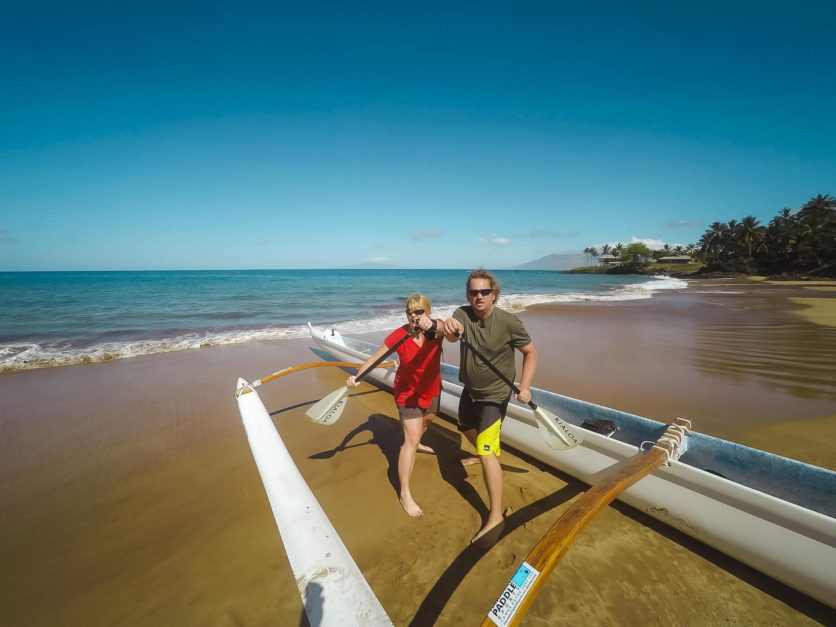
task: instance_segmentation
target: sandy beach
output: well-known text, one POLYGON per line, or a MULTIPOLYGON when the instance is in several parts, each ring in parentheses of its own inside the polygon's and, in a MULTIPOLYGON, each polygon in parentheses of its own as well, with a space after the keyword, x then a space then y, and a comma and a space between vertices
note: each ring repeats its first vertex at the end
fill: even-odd
MULTIPOLYGON (((238 375, 252 380, 291 365, 318 360, 305 340, 281 340, 154 355, 97 364, 0 374, 0 623, 12 625, 249 625, 306 624, 301 603, 238 414, 233 393, 238 375)), ((521 314, 541 353, 534 385, 663 421, 683 415, 699 430, 836 470, 836 287, 832 284, 757 284, 744 279, 692 281, 688 290, 639 301, 539 307, 521 314)), ((418 456, 412 492, 427 514, 418 521, 405 516, 397 500, 396 460, 401 438, 391 395, 364 384, 355 391, 339 422, 329 428, 313 424, 304 417, 305 408, 343 383, 346 373, 333 368, 297 373, 261 387, 260 394, 295 461, 396 626, 478 624, 521 560, 585 485, 509 449, 502 454, 509 521, 505 537, 485 555, 467 547, 485 512, 486 495, 478 467, 463 468, 457 460, 469 452, 450 420, 438 420, 424 439, 438 454, 418 456)), ((614 504, 587 529, 555 571, 528 615, 526 625, 797 625, 834 623, 834 613, 820 604, 623 505, 614 504)), ((458 347, 448 347, 444 359, 456 364, 458 347)))

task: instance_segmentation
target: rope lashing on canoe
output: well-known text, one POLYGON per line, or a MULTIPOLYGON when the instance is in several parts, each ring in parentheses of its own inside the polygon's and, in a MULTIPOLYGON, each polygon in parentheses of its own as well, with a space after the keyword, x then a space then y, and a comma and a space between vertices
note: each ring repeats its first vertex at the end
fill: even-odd
POLYGON ((667 426, 666 430, 663 434, 656 442, 646 441, 642 442, 639 449, 645 452, 649 449, 647 448, 660 450, 665 452, 666 456, 664 464, 669 466, 671 460, 676 461, 687 451, 687 437, 690 433, 691 424, 690 420, 677 417, 673 423, 667 426))

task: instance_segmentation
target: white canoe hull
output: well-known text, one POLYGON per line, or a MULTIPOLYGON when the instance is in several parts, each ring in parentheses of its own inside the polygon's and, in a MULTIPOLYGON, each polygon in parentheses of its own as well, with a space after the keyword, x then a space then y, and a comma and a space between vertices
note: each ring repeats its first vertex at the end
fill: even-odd
MULTIPOLYGON (((836 519, 829 515, 809 509, 675 460, 635 484, 618 498, 625 503, 831 607, 836 606, 836 519)), ((638 446, 583 429, 584 440, 581 445, 566 451, 555 451, 546 445, 528 408, 512 403, 502 429, 502 442, 588 484, 593 484, 597 476, 615 464, 637 454, 638 446)), ((347 341, 333 330, 321 331, 311 328, 312 337, 323 350, 338 360, 363 362, 367 357, 365 343, 355 340, 347 341)), ((456 416, 462 387, 447 377, 442 385, 441 412, 449 416, 456 416)), ((367 376, 368 381, 391 388, 395 369, 377 369, 367 376)), ((834 473, 815 468, 817 481, 828 482, 827 488, 832 493, 834 473)), ((798 462, 763 454, 790 464, 811 468, 798 462)), ((608 409, 584 403, 595 410, 598 417, 608 409)))
POLYGON ((269 500, 310 625, 340 627, 347 625, 380 626, 392 623, 298 470, 257 393, 243 379, 239 379, 236 392, 239 409, 256 464, 269 500))

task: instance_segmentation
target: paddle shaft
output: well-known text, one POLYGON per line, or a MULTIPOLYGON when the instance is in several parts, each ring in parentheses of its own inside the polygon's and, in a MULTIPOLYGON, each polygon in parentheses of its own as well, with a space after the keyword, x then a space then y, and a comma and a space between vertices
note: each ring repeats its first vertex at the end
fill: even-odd
MULTIPOLYGON (((548 576, 566 553, 577 536, 594 517, 626 489, 652 472, 668 458, 675 448, 670 439, 681 440, 684 436, 679 427, 671 425, 653 447, 646 453, 641 452, 632 458, 616 465, 570 507, 543 536, 526 557, 525 562, 539 573, 526 589, 513 614, 504 624, 511 626, 519 625, 548 576)), ((489 627, 495 624, 489 615, 501 611, 500 603, 504 595, 500 595, 500 599, 482 623, 482 627, 489 627)))
MULTIPOLYGON (((482 354, 470 343, 462 336, 460 336, 460 341, 479 358, 504 382, 517 394, 519 394, 520 390, 512 380, 499 371, 497 367, 482 354)), ((539 407, 530 399, 527 404, 532 410, 536 410, 539 407)))
POLYGON ((393 353, 408 340, 414 338, 421 332, 420 329, 415 329, 412 333, 405 336, 371 364, 366 369, 355 376, 355 382, 359 382, 370 372, 376 368, 388 357, 393 353))

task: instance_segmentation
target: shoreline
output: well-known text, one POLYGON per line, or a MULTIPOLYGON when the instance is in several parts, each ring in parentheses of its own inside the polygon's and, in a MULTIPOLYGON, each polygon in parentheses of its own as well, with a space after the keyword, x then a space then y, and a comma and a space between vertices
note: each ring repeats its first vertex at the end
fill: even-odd
MULTIPOLYGON (((29 335, 12 330, 11 335, 0 333, 5 338, 0 348, 0 374, 35 369, 108 362, 126 358, 235 344, 308 337, 306 323, 310 321, 317 325, 337 324, 344 333, 355 334, 387 330, 401 323, 402 313, 399 299, 380 295, 395 289, 404 297, 414 285, 401 282, 396 286, 378 286, 378 295, 366 304, 360 291, 348 305, 307 299, 308 313, 303 315, 297 308, 295 317, 277 313, 268 320, 249 320, 247 311, 237 311, 235 307, 220 307, 223 311, 211 311, 212 306, 196 305, 203 324, 170 327, 159 323, 147 329, 123 328, 112 320, 92 316, 84 323, 92 328, 80 329, 78 320, 67 328, 53 325, 52 321, 74 313, 54 310, 48 322, 42 318, 32 321, 42 332, 29 335), (212 320, 239 320, 239 325, 214 327, 212 320)), ((542 292, 532 288, 530 276, 520 287, 520 291, 505 296, 512 310, 519 311, 539 302, 598 300, 627 300, 642 294, 648 299, 655 292, 685 285, 683 281, 636 277, 602 285, 567 285, 562 276, 537 274, 546 281, 542 292)), ((432 277, 415 278, 417 282, 431 281, 437 310, 449 314, 457 307, 461 293, 457 281, 454 289, 449 271, 443 271, 447 275, 440 282, 432 277), (442 301, 450 304, 438 305, 442 301)), ((170 303, 158 313, 164 321, 169 313, 175 326, 184 314, 170 303)), ((139 314, 123 303, 120 314, 130 319, 139 314)), ((36 299, 30 305, 37 311, 47 306, 36 299)), ((11 316, 24 320, 26 313, 13 311, 11 316)), ((201 294, 199 298, 212 300, 210 294, 201 294)), ((290 290, 291 300, 301 298, 290 290)), ((124 283, 122 291, 133 288, 124 283)))
POLYGON ((836 440, 836 327, 818 321, 830 322, 836 314, 836 292, 822 291, 802 300, 810 292, 800 286, 722 279, 693 285, 679 293, 661 294, 645 307, 640 303, 608 303, 602 306, 571 308, 560 306, 536 307, 521 316, 537 341, 541 364, 553 375, 550 390, 666 423, 678 415, 692 420, 693 430, 835 470, 836 450, 827 444, 836 440), (795 427, 802 422, 807 427, 802 433, 795 427))
MULTIPOLYGON (((302 606, 232 397, 238 375, 251 381, 290 365, 318 360, 307 341, 297 339, 222 346, 79 366, 0 374, 0 505, 0 547, 6 560, 0 593, 0 615, 11 624, 271 623, 277 620, 301 620, 302 606)), ((824 310, 836 304, 833 293, 783 285, 778 289, 724 281, 640 301, 541 306, 520 314, 538 346, 541 360, 534 382, 537 386, 663 421, 681 413, 702 433, 727 432, 746 445, 748 440, 830 464, 836 410, 830 354, 836 350, 835 330, 804 319, 805 307, 790 298, 824 299, 824 310), (782 356, 780 369, 772 368, 775 355, 782 356)), ((416 459, 413 493, 427 514, 418 521, 404 516, 393 484, 400 432, 390 394, 362 385, 335 426, 323 428, 303 418, 307 406, 344 384, 345 372, 325 368, 292 375, 258 389, 295 461, 395 624, 457 624, 481 619, 522 557, 586 486, 511 451, 504 452, 505 506, 527 520, 479 560, 466 547, 484 512, 486 497, 478 469, 462 468, 456 459, 468 451, 450 420, 437 420, 426 437, 439 454, 416 459)), ((532 609, 530 620, 599 624, 670 624, 695 615, 708 623, 813 624, 829 614, 819 604, 618 503, 602 512, 561 563, 532 609)), ((445 361, 457 362, 457 347, 445 346, 445 361)))

